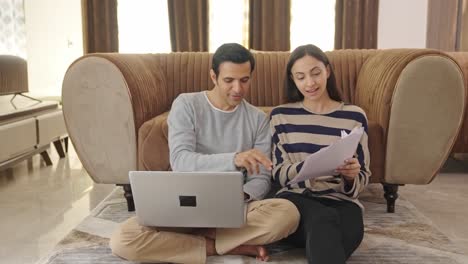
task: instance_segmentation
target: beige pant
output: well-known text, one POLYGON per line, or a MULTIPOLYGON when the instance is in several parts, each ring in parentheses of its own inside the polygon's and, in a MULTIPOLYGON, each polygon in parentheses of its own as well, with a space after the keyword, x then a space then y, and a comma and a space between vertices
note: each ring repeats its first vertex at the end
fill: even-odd
MULTIPOLYGON (((131 261, 148 262, 198 263, 206 263, 206 241, 204 237, 191 234, 197 229, 189 228, 155 228, 142 226, 138 224, 135 216, 126 221, 115 231, 110 240, 110 246, 114 254, 131 261)), ((217 228, 216 233, 215 245, 217 253, 222 255, 241 245, 265 245, 282 239, 293 233, 297 228, 300 216, 294 204, 284 199, 267 199, 259 201, 253 201, 248 204, 248 209, 246 225, 240 228, 217 228)))

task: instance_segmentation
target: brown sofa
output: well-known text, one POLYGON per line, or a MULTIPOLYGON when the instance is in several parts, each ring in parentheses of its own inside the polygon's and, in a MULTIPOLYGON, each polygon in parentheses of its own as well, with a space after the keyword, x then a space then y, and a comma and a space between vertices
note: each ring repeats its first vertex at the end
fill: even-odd
MULTIPOLYGON (((134 207, 129 186, 128 170, 169 170, 166 117, 174 98, 180 93, 206 90, 213 86, 209 78, 211 53, 182 53, 133 55, 127 54, 94 54, 85 56, 72 63, 65 76, 63 86, 63 103, 66 125, 79 157, 91 177, 97 182, 123 185, 130 210, 134 207)), ((383 184, 387 201, 387 210, 393 213, 398 186, 406 184, 427 184, 431 182, 449 155, 461 126, 465 104, 464 80, 460 68, 450 56, 434 50, 418 49, 402 49, 398 50, 341 50, 328 53, 345 101, 358 105, 366 111, 369 121, 369 141, 371 157, 371 182, 383 184)), ((289 52, 254 52, 257 64, 254 71, 250 93, 246 99, 255 105, 268 109, 281 103, 283 99, 283 82, 284 70, 289 52)))
MULTIPOLYGON (((461 153, 468 154, 468 104, 465 108, 464 119, 458 137, 452 150, 452 153, 461 153)), ((466 93, 465 91, 466 100, 468 100, 468 52, 450 52, 449 55, 458 63, 461 68, 465 78, 465 83, 466 93)))

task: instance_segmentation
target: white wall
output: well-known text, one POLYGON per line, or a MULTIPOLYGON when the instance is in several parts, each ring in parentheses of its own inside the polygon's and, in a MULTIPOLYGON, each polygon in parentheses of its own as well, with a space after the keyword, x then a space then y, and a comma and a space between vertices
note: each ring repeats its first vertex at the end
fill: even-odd
POLYGON ((379 0, 378 38, 377 45, 379 49, 396 48, 426 48, 427 16, 428 0, 379 0))
POLYGON ((82 27, 81 4, 81 0, 25 0, 26 45, 28 66, 28 77, 30 94, 34 96, 57 96, 61 95, 61 88, 64 75, 69 65, 77 58, 83 55, 83 46, 82 27))

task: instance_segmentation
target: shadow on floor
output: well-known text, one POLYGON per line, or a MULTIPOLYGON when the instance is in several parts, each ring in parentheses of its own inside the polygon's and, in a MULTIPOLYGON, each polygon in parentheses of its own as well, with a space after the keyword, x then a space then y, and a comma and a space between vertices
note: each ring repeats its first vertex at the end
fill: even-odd
POLYGON ((468 160, 454 159, 456 158, 450 157, 448 159, 443 166, 440 171, 442 173, 468 173, 468 160))

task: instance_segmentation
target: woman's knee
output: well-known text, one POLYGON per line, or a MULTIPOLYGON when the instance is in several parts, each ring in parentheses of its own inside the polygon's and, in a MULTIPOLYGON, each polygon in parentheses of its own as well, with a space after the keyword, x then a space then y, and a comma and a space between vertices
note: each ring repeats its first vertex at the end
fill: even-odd
POLYGON ((352 239, 355 249, 360 245, 364 238, 364 229, 362 228, 353 233, 352 239))
POLYGON ((319 207, 308 210, 301 212, 301 216, 306 223, 305 226, 308 227, 323 227, 327 226, 339 229, 340 223, 341 222, 340 215, 334 208, 328 207, 319 207))
POLYGON ((363 240, 364 238, 364 227, 362 223, 361 221, 361 223, 357 223, 355 226, 347 228, 343 231, 343 239, 344 247, 346 255, 347 258, 351 256, 351 255, 359 246, 363 240))

